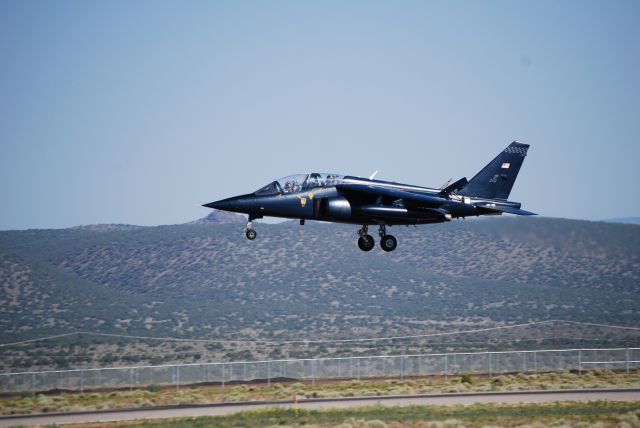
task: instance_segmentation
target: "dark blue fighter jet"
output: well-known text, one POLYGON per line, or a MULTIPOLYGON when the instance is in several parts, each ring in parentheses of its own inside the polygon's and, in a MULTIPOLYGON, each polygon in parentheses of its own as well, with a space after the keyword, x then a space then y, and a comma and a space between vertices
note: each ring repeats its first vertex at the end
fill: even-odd
POLYGON ((252 221, 267 216, 299 219, 302 226, 307 219, 363 225, 358 231, 358 247, 364 251, 370 251, 375 245, 375 241, 368 231, 370 224, 379 226, 380 243, 383 250, 388 252, 396 249, 397 241, 394 236, 386 233, 386 226, 427 224, 447 222, 454 218, 464 218, 468 216, 499 215, 506 213, 521 215, 536 215, 522 209, 519 203, 507 200, 530 145, 513 142, 469 181, 463 178, 453 183, 448 183, 437 189, 377 180, 336 174, 316 173, 293 175, 272 182, 252 193, 225 199, 203 205, 210 208, 248 214, 246 237, 251 241, 258 235, 252 227, 252 221))

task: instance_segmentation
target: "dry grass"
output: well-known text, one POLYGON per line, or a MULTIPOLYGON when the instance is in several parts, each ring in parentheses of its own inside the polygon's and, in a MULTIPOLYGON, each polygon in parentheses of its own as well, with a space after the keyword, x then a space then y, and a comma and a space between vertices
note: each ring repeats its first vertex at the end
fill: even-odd
POLYGON ((430 406, 384 407, 380 406, 316 411, 300 411, 297 417, 291 409, 266 409, 216 417, 181 418, 175 419, 74 425, 74 428, 157 428, 252 427, 260 428, 273 427, 285 427, 326 428, 330 427, 351 428, 410 428, 514 427, 527 428, 565 427, 586 428, 590 427, 607 428, 640 428, 640 402, 597 402, 581 403, 569 402, 548 404, 485 404, 445 406, 430 406))
POLYGON ((301 398, 327 398, 361 396, 377 396, 484 391, 511 391, 556 389, 621 388, 640 387, 640 372, 616 373, 609 370, 585 372, 581 376, 571 373, 550 373, 534 375, 519 374, 498 376, 491 378, 462 375, 448 378, 426 378, 402 380, 348 381, 312 385, 300 383, 276 383, 269 385, 238 385, 222 387, 216 386, 202 386, 186 387, 179 390, 152 388, 129 391, 96 392, 84 393, 39 394, 34 397, 8 397, 0 400, 0 414, 6 415, 15 414, 61 412, 84 410, 141 407, 183 404, 202 404, 216 402, 229 402, 267 400, 292 400, 295 395, 301 398))

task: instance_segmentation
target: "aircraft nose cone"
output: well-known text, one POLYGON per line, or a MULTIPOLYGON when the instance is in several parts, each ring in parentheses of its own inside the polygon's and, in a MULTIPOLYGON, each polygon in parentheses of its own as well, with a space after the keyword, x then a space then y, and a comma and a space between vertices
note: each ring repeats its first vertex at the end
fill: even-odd
POLYGON ((222 201, 214 201, 216 202, 212 202, 205 204, 201 205, 204 207, 215 209, 221 209, 224 204, 223 205, 222 201))
POLYGON ((205 207, 222 210, 238 212, 242 212, 249 207, 250 203, 249 196, 251 195, 241 195, 208 203, 203 205, 205 207))
POLYGON ((227 200, 220 200, 218 201, 212 202, 202 205, 205 207, 215 209, 223 210, 231 208, 231 201, 227 200))

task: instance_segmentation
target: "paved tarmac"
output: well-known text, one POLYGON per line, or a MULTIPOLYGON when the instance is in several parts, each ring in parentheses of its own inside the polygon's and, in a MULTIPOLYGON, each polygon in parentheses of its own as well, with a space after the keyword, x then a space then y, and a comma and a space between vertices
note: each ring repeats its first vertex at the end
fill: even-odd
MULTIPOLYGON (((311 399, 299 401, 299 408, 316 410, 334 408, 348 408, 377 405, 388 406, 472 404, 479 403, 540 403, 562 401, 590 401, 599 400, 622 401, 640 401, 640 389, 617 389, 611 390, 601 389, 596 390, 533 391, 525 392, 505 392, 449 394, 379 397, 360 397, 329 399, 311 399)), ((293 408, 293 401, 272 401, 268 402, 218 403, 208 405, 176 406, 157 408, 133 409, 23 416, 19 417, 0 418, 0 427, 26 426, 37 425, 119 421, 141 419, 154 419, 225 415, 243 411, 270 408, 293 408)))

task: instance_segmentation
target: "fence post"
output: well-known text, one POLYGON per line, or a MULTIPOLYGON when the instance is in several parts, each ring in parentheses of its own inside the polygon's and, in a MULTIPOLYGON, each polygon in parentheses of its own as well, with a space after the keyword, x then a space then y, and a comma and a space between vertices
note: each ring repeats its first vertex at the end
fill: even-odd
POLYGON ((628 347, 626 350, 626 373, 629 374, 630 368, 630 351, 628 347))
POLYGON ((31 379, 32 381, 32 398, 36 397, 35 396, 35 373, 32 373, 31 379))
POLYGON ((224 363, 222 363, 220 364, 221 370, 221 386, 223 390, 225 387, 225 378, 224 367, 224 363))
POLYGON ((538 371, 537 362, 537 353, 538 352, 534 351, 534 371, 536 375, 538 371))
POLYGON ((316 361, 314 358, 312 361, 311 359, 311 363, 312 381, 312 385, 315 385, 315 378, 316 372, 315 374, 316 361))
POLYGON ((84 370, 81 370, 80 373, 80 393, 82 394, 84 391, 84 370))
POLYGON ((129 371, 129 386, 130 392, 133 388, 133 368, 130 368, 129 371))
POLYGON ((267 375, 268 385, 270 388, 271 382, 270 363, 270 362, 271 361, 267 361, 267 375))
POLYGON ((523 373, 526 373, 527 369, 526 359, 527 353, 525 352, 523 352, 523 373))
POLYGON ((583 374, 582 373, 582 350, 578 350, 578 366, 579 375, 583 374))
POLYGON ((350 378, 353 379, 353 357, 350 357, 349 362, 349 366, 350 378))
POLYGON ((490 379, 492 377, 492 373, 491 358, 492 358, 491 355, 492 355, 489 351, 488 356, 488 367, 489 375, 490 379))
POLYGON ((444 358, 444 363, 445 377, 445 381, 449 380, 448 379, 448 355, 445 355, 444 358))
POLYGON ((357 364, 357 380, 360 380, 360 359, 358 358, 356 362, 357 364))
POLYGON ((401 356, 400 359, 400 377, 401 381, 404 380, 404 356, 401 356))
POLYGON ((176 383, 176 390, 179 390, 180 378, 180 366, 176 366, 176 377, 175 375, 176 383))

